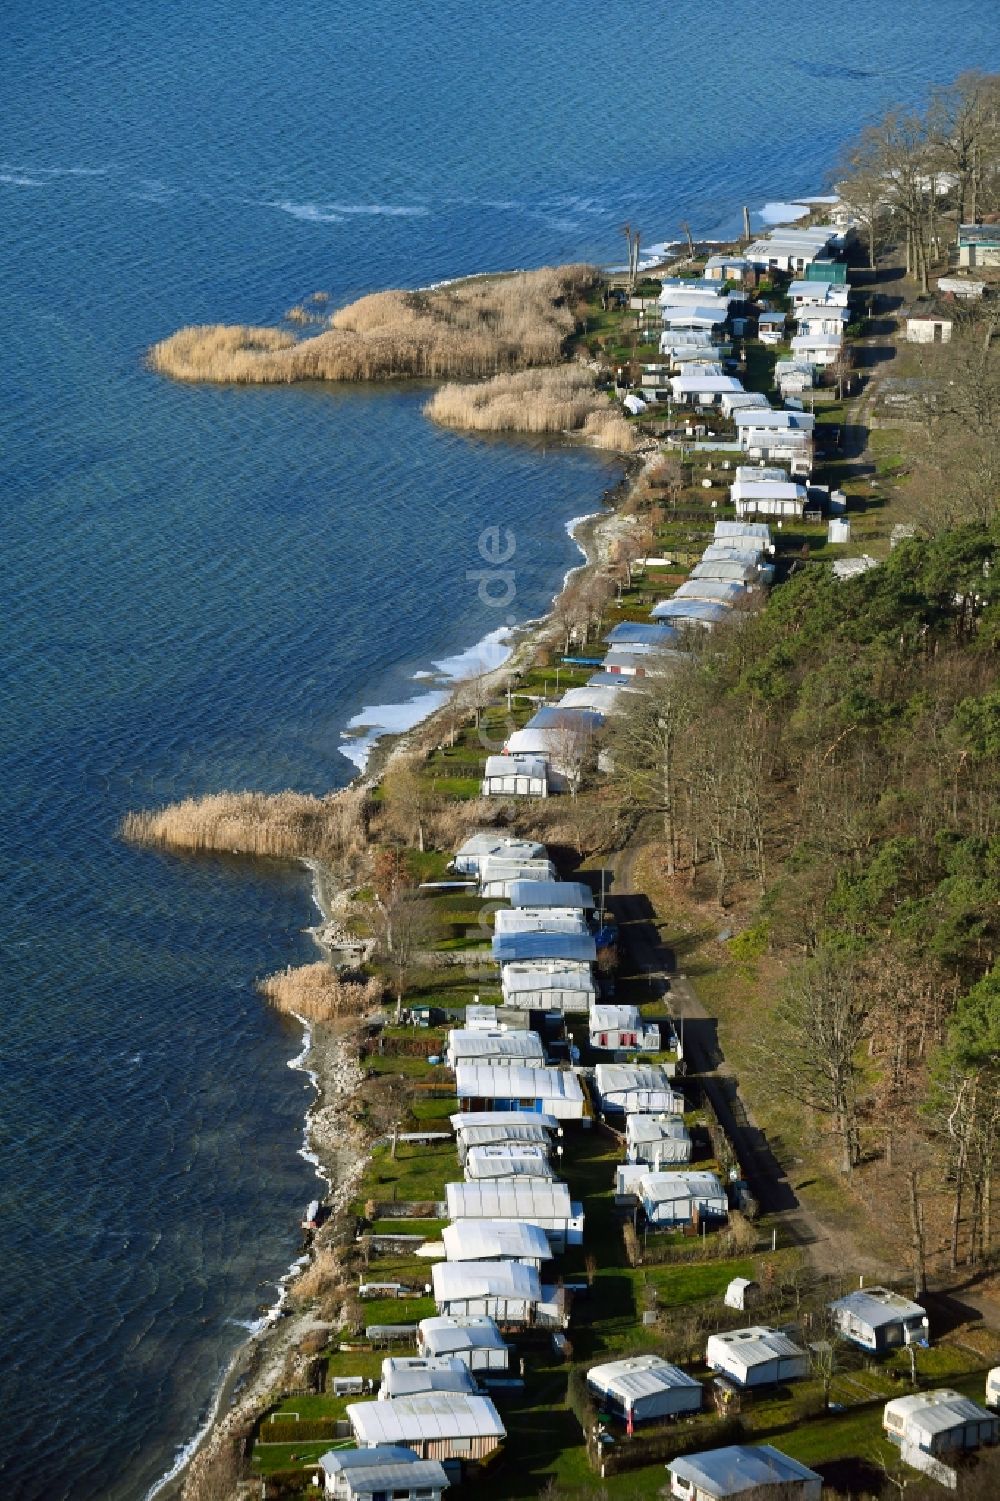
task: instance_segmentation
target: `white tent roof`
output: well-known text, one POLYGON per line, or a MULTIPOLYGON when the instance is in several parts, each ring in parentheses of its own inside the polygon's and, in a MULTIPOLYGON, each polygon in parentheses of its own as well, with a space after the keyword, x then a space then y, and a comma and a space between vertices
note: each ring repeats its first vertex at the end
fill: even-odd
POLYGON ((496 1125, 511 1126, 529 1125, 534 1126, 541 1126, 550 1131, 559 1130, 559 1122, 555 1117, 527 1110, 522 1111, 493 1111, 461 1112, 451 1115, 449 1119, 451 1125, 458 1135, 463 1135, 475 1127, 496 1125))
MULTIPOLYGON (((478 1260, 448 1261, 433 1264, 432 1273, 435 1302, 442 1303, 483 1297, 520 1298, 534 1302, 541 1301, 541 1286, 538 1271, 533 1267, 517 1261, 505 1260, 478 1260)), ((544 1231, 538 1230, 544 1240, 544 1231)))
POLYGON ((681 1116, 634 1113, 629 1116, 626 1123, 626 1140, 633 1143, 655 1143, 659 1141, 683 1139, 689 1134, 681 1116))
POLYGON ((590 963, 585 961, 559 960, 548 960, 533 962, 509 962, 502 966, 502 986, 505 994, 562 989, 578 990, 592 995, 594 986, 590 963))
POLYGON ((448 1393, 429 1393, 424 1395, 400 1398, 389 1402, 374 1401, 348 1405, 346 1411, 359 1445, 363 1447, 385 1444, 406 1443, 477 1437, 504 1439, 505 1431, 493 1402, 485 1397, 448 1393))
POLYGON ((569 1189, 565 1183, 525 1180, 514 1183, 497 1184, 467 1183, 450 1183, 445 1186, 448 1217, 452 1222, 462 1219, 510 1219, 541 1223, 550 1220, 569 1220, 572 1216, 572 1204, 569 1189))
POLYGON ((589 1026, 591 1031, 610 1030, 635 1030, 642 1026, 642 1018, 637 1006, 631 1005, 600 1004, 590 1007, 589 1026))
POLYGON ((579 1081, 573 1072, 561 1069, 515 1065, 484 1065, 460 1063, 456 1069, 456 1089, 459 1098, 490 1098, 547 1099, 565 1100, 583 1103, 583 1093, 579 1081))
POLYGON ((457 1220, 442 1231, 447 1260, 451 1262, 481 1261, 496 1258, 549 1260, 552 1254, 547 1236, 541 1227, 529 1221, 517 1220, 457 1220))
POLYGON ((437 1353, 464 1351, 479 1349, 506 1349, 505 1344, 495 1321, 487 1316, 459 1316, 439 1315, 419 1321, 418 1327, 424 1348, 437 1353))
POLYGON ((700 1383, 677 1366, 656 1355, 634 1356, 592 1367, 587 1373, 587 1382, 601 1391, 618 1398, 628 1407, 638 1398, 658 1395, 663 1391, 679 1388, 700 1388, 700 1383))

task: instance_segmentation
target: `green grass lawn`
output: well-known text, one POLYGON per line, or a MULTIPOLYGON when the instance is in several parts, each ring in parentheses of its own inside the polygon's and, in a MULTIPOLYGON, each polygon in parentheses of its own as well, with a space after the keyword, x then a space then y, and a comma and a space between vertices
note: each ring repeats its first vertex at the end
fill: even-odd
POLYGON ((425 1144, 399 1143, 395 1159, 388 1144, 377 1147, 362 1182, 358 1197, 362 1203, 367 1199, 403 1201, 440 1201, 443 1197, 446 1182, 460 1180, 461 1172, 458 1164, 454 1142, 425 1144))

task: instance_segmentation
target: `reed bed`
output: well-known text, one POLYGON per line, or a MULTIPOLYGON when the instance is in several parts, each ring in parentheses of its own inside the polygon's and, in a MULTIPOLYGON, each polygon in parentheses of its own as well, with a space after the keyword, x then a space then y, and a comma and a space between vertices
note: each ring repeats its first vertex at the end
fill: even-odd
POLYGON ((121 836, 132 843, 181 851, 234 853, 259 857, 335 859, 364 849, 368 801, 362 789, 350 788, 323 798, 288 791, 276 794, 253 792, 222 793, 187 799, 158 810, 127 813, 120 827, 121 836))
POLYGON ((368 1014, 380 1004, 383 994, 382 982, 374 979, 361 983, 346 981, 324 960, 289 968, 258 981, 256 988, 277 1010, 312 1021, 325 1022, 368 1014))
POLYGON ((583 365, 559 365, 501 374, 475 384, 450 383, 440 388, 424 407, 425 414, 437 423, 462 430, 497 433, 515 432, 534 435, 577 432, 595 446, 618 452, 632 452, 636 443, 635 431, 597 388, 595 374, 583 365))
POLYGON ((323 331, 299 340, 286 330, 238 325, 186 326, 149 351, 149 364, 154 370, 180 380, 240 383, 287 383, 300 380, 377 381, 407 377, 466 378, 556 362, 577 325, 579 304, 596 279, 593 267, 571 265, 467 282, 423 292, 386 291, 367 296, 333 314, 323 331))

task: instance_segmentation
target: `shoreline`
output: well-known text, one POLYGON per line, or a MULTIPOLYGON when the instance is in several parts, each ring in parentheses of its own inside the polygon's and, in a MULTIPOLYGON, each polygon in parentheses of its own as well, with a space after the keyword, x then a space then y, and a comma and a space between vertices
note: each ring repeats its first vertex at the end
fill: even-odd
MULTIPOLYGON (((169 1469, 145 1491, 142 1501, 184 1501, 190 1483, 225 1443, 251 1424, 262 1411, 293 1349, 317 1324, 309 1305, 291 1312, 285 1306, 324 1242, 315 1236, 277 1281, 278 1298, 233 1353, 211 1399, 207 1418, 178 1450, 169 1469)), ((344 1046, 345 1038, 334 1025, 297 1018, 303 1028, 302 1048, 286 1065, 307 1074, 315 1094, 305 1112, 300 1153, 327 1188, 322 1197, 329 1225, 342 1213, 369 1161, 369 1149, 355 1140, 342 1117, 361 1076, 356 1061, 344 1046)), ((582 559, 566 569, 545 613, 507 628, 510 648, 502 661, 478 677, 486 692, 523 667, 546 642, 561 598, 576 577, 606 560, 615 539, 632 524, 621 512, 621 506, 643 465, 643 453, 620 458, 621 474, 602 494, 600 508, 569 519, 564 526, 582 559)), ((442 685, 443 700, 406 728, 376 733, 364 761, 344 788, 375 787, 396 759, 409 753, 414 737, 427 735, 471 678, 455 678, 442 685)), ((352 944, 338 922, 337 899, 348 887, 343 876, 319 859, 303 856, 298 862, 310 876, 310 898, 317 910, 318 922, 306 929, 320 954, 333 962, 351 952, 352 944)), ((453 654, 454 661, 477 650, 477 645, 453 654)))

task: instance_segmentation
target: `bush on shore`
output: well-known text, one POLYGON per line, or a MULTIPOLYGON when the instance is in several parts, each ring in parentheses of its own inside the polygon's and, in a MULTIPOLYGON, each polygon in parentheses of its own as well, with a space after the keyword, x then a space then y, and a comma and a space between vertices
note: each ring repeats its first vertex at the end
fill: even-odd
POLYGON ((364 983, 344 981, 327 962, 321 960, 309 964, 288 968, 258 981, 256 988, 278 1010, 314 1021, 329 1021, 344 1017, 364 1015, 376 1008, 384 996, 381 980, 372 979, 364 983))
POLYGON ((364 850, 367 809, 367 797, 361 788, 351 788, 323 798, 288 791, 276 794, 253 792, 219 793, 185 800, 158 810, 131 812, 124 817, 120 832, 126 840, 140 845, 194 852, 235 853, 260 857, 333 859, 364 850))
POLYGON ((561 365, 500 374, 476 384, 448 384, 440 388, 423 408, 432 421, 458 429, 475 432, 542 434, 578 432, 596 446, 619 452, 632 452, 636 441, 634 431, 597 388, 594 373, 582 365, 561 365))
POLYGON ((576 307, 597 278, 594 268, 585 265, 570 265, 478 280, 420 292, 389 291, 372 294, 334 313, 324 331, 300 340, 286 330, 238 325, 188 326, 153 346, 148 359, 152 369, 180 380, 249 383, 284 383, 303 380, 376 381, 406 377, 448 378, 477 376, 556 362, 577 325, 576 307))

